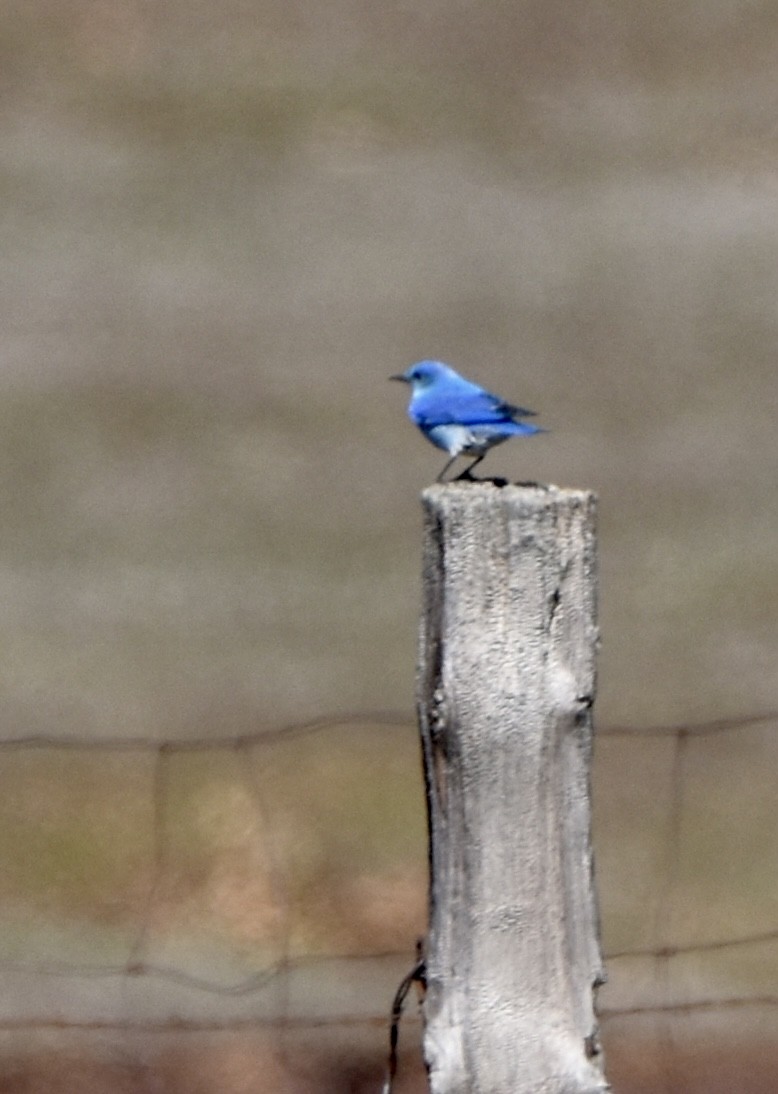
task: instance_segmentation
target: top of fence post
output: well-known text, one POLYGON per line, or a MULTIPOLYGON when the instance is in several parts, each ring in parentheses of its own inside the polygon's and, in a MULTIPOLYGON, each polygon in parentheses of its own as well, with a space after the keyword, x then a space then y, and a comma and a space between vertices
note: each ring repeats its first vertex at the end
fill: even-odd
POLYGON ((593 990, 603 979, 592 871, 590 794, 591 710, 595 689, 596 613, 595 496, 587 491, 456 482, 423 491, 424 527, 423 601, 419 655, 418 698, 430 827, 430 928, 426 963, 425 1052, 433 1094, 591 1094, 609 1089, 602 1073, 593 990))

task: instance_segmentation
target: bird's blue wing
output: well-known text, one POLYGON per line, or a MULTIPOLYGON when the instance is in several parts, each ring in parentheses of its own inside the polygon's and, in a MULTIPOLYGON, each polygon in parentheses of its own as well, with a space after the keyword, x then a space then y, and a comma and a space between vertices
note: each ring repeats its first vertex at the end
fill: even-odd
POLYGON ((419 393, 413 400, 410 408, 412 416, 417 423, 432 426, 454 422, 466 425, 512 421, 517 418, 534 416, 534 411, 512 405, 477 385, 465 381, 455 384, 436 384, 419 393))

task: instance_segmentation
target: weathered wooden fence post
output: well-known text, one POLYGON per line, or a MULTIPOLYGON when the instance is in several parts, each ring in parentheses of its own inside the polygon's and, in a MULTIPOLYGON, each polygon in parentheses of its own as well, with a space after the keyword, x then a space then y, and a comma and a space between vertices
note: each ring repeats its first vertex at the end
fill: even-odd
POLYGON ((427 955, 424 1047, 432 1094, 591 1094, 609 1089, 603 1076, 593 995, 603 976, 592 871, 589 782, 596 643, 594 495, 581 491, 462 482, 429 487, 422 495, 425 521, 424 582, 419 671, 419 704, 430 827, 431 905, 427 955))

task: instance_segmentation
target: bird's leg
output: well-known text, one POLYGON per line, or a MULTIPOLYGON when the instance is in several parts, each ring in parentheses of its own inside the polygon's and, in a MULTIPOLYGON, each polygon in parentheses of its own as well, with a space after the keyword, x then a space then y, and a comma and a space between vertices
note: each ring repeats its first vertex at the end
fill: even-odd
POLYGON ((484 452, 477 456, 473 463, 466 467, 464 471, 458 475, 455 481, 468 481, 473 479, 472 472, 475 467, 483 460, 486 454, 485 452, 484 452))
POLYGON ((441 483, 444 481, 444 477, 449 468, 450 468, 457 458, 457 455, 453 455, 449 460, 444 467, 438 476, 435 482, 441 483))

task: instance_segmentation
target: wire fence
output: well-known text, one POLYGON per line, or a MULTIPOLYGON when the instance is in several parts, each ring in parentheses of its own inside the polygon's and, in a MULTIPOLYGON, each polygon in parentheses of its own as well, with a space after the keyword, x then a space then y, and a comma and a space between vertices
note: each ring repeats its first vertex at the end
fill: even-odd
MULTIPOLYGON (((335 715, 231 737, 181 740, 21 737, 0 741, 3 830, 0 857, 5 942, 0 942, 0 1031, 211 1032, 326 1030, 347 1039, 363 1028, 381 1038, 394 989, 413 962, 415 939, 424 929, 426 853, 421 775, 414 728, 407 713, 366 711, 335 715)), ((614 1058, 622 1089, 676 1089, 684 1038, 694 1042, 710 1015, 743 1045, 775 1037, 778 1018, 778 845, 773 818, 778 780, 778 711, 697 724, 599 729, 595 768, 595 841, 609 983, 599 997, 607 1057, 614 1058), (642 1086, 636 1081, 636 1037, 653 1061, 642 1086)), ((764 1089, 778 1081, 778 1062, 767 1068, 764 1089)), ((696 1089, 687 1058, 682 1088, 696 1089)))

